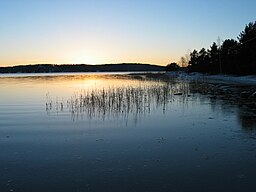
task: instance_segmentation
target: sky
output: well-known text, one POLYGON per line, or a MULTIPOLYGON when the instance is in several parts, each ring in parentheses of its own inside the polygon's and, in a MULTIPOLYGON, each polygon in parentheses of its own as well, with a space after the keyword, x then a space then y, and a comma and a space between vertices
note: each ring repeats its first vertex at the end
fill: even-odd
POLYGON ((177 61, 184 55, 195 49, 208 48, 218 37, 222 40, 229 38, 235 39, 248 23, 256 20, 256 0, 0 0, 0 66, 8 66, 28 64, 42 64, 46 63, 57 64, 82 64, 125 63, 146 63, 162 65, 177 61))

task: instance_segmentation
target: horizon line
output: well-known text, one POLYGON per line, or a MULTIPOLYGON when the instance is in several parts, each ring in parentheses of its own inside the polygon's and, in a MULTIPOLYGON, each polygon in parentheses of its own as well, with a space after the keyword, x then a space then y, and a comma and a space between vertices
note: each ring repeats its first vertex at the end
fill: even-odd
POLYGON ((125 63, 127 62, 123 62, 121 63, 108 63, 96 64, 80 63, 58 63, 60 64, 56 63, 39 63, 23 64, 19 64, 7 66, 0 66, 0 68, 3 67, 10 67, 25 66, 29 66, 44 65, 90 65, 94 66, 99 65, 113 65, 128 64, 132 64, 137 65, 135 64, 148 65, 153 65, 160 66, 164 67, 165 65, 158 64, 152 63, 138 63, 134 62, 128 63, 130 62, 125 63))

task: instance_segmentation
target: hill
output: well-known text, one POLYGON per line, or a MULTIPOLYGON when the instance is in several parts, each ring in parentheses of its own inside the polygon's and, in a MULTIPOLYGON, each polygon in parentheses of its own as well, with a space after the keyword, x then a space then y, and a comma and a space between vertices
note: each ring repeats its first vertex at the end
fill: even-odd
POLYGON ((61 65, 51 64, 45 64, 25 65, 21 65, 10 67, 0 67, 0 73, 41 73, 72 72, 119 72, 140 71, 163 71, 165 67, 161 66, 148 64, 128 63, 124 63, 120 64, 108 64, 98 65, 76 64, 65 64, 61 65))

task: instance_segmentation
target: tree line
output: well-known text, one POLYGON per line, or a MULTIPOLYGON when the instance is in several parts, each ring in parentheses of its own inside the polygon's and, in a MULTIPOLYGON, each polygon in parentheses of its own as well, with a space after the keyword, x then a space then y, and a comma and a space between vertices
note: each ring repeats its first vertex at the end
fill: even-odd
MULTIPOLYGON (((199 50, 193 50, 190 54, 190 58, 188 62, 188 66, 185 68, 190 72, 197 72, 213 74, 224 74, 247 75, 256 74, 256 20, 255 22, 251 22, 245 26, 244 30, 238 35, 237 40, 233 39, 227 39, 222 42, 213 42, 209 49, 202 48, 198 51, 199 50)), ((172 63, 166 66, 166 70, 177 70, 177 63, 172 63)))
POLYGON ((108 64, 98 65, 76 64, 64 64, 60 65, 52 64, 45 64, 25 65, 21 65, 9 67, 0 67, 0 73, 45 73, 72 72, 117 72, 138 71, 163 71, 165 67, 161 66, 148 64, 134 63, 122 63, 118 64, 108 64))

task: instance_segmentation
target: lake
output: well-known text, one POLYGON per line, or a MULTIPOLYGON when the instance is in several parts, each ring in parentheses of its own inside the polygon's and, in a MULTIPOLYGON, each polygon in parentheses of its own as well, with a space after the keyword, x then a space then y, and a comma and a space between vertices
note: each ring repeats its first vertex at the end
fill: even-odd
POLYGON ((112 191, 243 191, 255 191, 256 161, 256 119, 255 110, 246 105, 231 94, 227 97, 219 97, 206 91, 209 87, 199 82, 174 77, 170 78, 163 78, 159 75, 135 74, 95 74, 74 74, 14 75, 0 75, 0 82, 0 191, 38 192, 53 191, 112 191))

